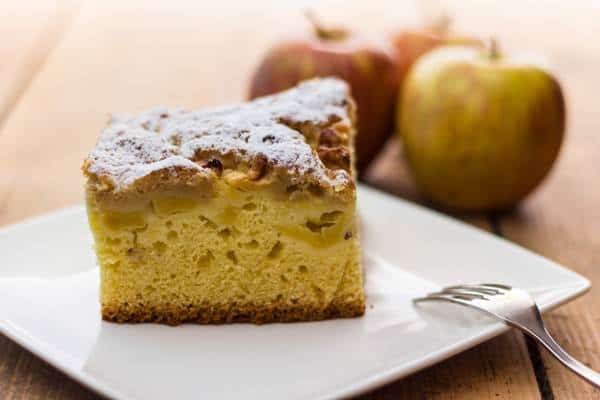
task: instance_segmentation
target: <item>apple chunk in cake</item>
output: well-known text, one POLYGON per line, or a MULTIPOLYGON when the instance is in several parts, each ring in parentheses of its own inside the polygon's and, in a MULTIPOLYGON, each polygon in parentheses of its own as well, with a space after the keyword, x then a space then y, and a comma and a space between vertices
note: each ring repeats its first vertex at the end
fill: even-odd
POLYGON ((358 316, 364 314, 364 298, 355 205, 356 193, 352 169, 354 105, 345 83, 335 79, 319 79, 305 82, 290 90, 243 104, 208 110, 194 111, 156 109, 140 115, 113 117, 84 163, 88 214, 101 274, 101 309, 103 319, 120 322, 157 322, 175 324, 187 321, 206 323, 295 321, 358 316))

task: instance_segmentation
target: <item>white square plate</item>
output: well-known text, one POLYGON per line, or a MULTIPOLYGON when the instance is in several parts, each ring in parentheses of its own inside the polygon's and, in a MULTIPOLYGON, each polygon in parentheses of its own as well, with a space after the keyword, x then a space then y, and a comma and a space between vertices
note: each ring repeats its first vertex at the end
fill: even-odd
POLYGON ((505 326, 463 308, 434 313, 443 305, 416 310, 410 299, 448 284, 488 282, 505 283, 530 290, 544 311, 584 292, 590 285, 586 279, 554 263, 489 234, 423 208, 361 186, 359 196, 368 307, 364 318, 288 324, 203 326, 190 324, 177 327, 154 325, 120 325, 99 321, 98 273, 84 209, 77 206, 0 230, 0 331, 34 353, 81 382, 110 397, 124 399, 254 398, 258 399, 327 398, 353 395, 386 383, 442 360, 505 331, 505 326))

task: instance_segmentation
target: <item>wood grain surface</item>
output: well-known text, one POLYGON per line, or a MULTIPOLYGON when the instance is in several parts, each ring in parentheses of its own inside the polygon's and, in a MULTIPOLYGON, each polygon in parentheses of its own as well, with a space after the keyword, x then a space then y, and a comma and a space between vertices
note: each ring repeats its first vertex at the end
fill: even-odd
MULTIPOLYGON (((244 99, 249 75, 263 51, 278 37, 306 27, 300 11, 312 1, 283 2, 223 0, 211 3, 174 0, 166 2, 137 0, 125 2, 109 1, 25 3, 0 16, 0 32, 14 40, 0 42, 0 224, 6 224, 82 200, 81 161, 93 144, 110 111, 134 111, 160 104, 193 108, 244 99)), ((506 49, 521 49, 548 56, 566 90, 569 108, 569 127, 564 149, 554 171, 542 187, 515 212, 499 216, 473 215, 456 217, 506 237, 584 274, 596 285, 600 284, 600 191, 597 186, 600 179, 600 117, 594 97, 600 87, 599 7, 591 1, 578 1, 567 6, 556 0, 537 1, 467 2, 455 0, 442 4, 455 15, 457 29, 498 37, 506 49)), ((428 369, 364 396, 375 399, 551 399, 599 399, 600 392, 580 382, 518 333, 510 332, 428 369)), ((77 399, 98 397, 0 335, 0 399, 77 399)), ((438 2, 357 1, 325 1, 316 8, 323 17, 373 33, 412 23, 440 8, 438 2)), ((558 341, 579 358, 600 370, 600 294, 594 289, 583 298, 548 315, 548 322, 558 341)), ((373 186, 420 203, 403 160, 399 143, 393 138, 368 172, 366 179, 373 186)))
POLYGON ((3 39, 0 49, 0 123, 5 119, 18 101, 20 95, 24 93, 36 72, 63 33, 77 7, 77 0, 67 1, 40 0, 34 4, 29 2, 8 2, 2 5, 2 12, 0 19, 0 35, 3 39))

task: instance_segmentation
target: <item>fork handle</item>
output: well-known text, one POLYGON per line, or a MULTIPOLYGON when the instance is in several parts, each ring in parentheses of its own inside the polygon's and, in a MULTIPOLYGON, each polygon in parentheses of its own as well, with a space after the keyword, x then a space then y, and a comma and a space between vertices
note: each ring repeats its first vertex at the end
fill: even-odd
POLYGON ((600 373, 597 372, 588 367, 574 358, 563 349, 553 338, 549 333, 543 324, 542 326, 534 330, 519 326, 523 331, 543 345, 555 358, 572 371, 593 385, 600 388, 600 373))

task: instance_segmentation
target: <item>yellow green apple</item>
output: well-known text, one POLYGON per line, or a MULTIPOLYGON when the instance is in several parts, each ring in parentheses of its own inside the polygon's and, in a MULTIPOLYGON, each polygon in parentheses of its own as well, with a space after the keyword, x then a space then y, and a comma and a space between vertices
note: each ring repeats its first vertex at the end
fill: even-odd
POLYGON ((565 128, 565 106, 561 87, 551 73, 534 63, 501 54, 494 45, 484 50, 460 46, 447 46, 433 50, 417 61, 406 78, 397 112, 398 122, 406 155, 417 185, 421 192, 434 203, 443 208, 476 211, 487 211, 511 208, 532 191, 548 173, 559 152, 565 128))

